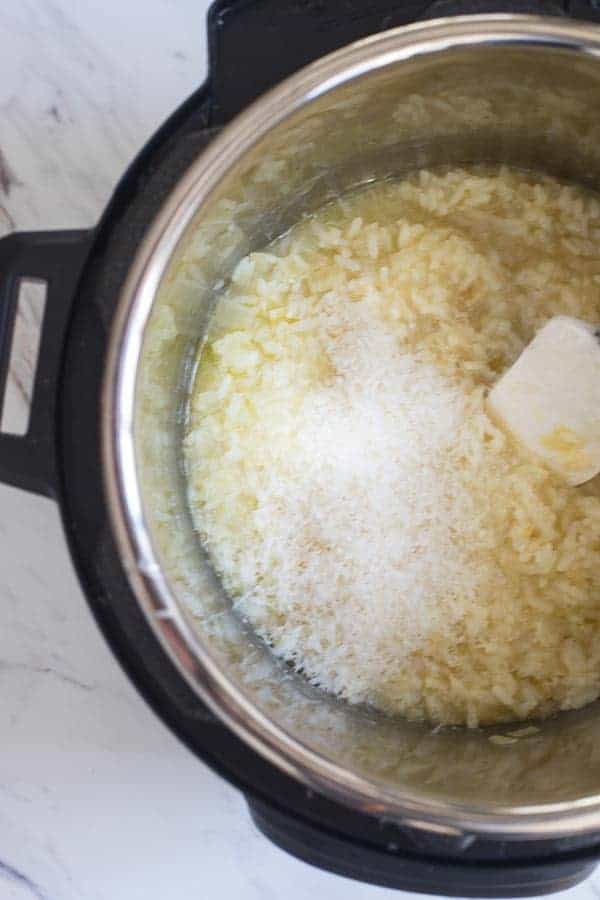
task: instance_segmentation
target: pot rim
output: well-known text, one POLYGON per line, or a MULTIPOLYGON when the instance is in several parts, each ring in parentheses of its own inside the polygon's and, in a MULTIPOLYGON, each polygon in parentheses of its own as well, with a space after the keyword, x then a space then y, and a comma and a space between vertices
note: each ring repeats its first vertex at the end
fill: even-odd
POLYGON ((505 839, 548 839, 592 832, 600 828, 600 794, 565 802, 487 809, 483 806, 424 798, 415 791, 394 791, 335 764, 295 739, 253 705, 219 667, 198 634, 190 626, 179 609, 156 556, 144 515, 135 459, 134 418, 135 387, 145 328, 162 276, 189 223, 225 175, 234 167, 262 136, 293 113, 342 84, 391 65, 450 49, 496 45, 548 47, 600 58, 600 29, 593 25, 572 23, 549 17, 496 14, 441 19, 394 29, 363 39, 310 64, 261 97, 228 124, 195 161, 164 204, 137 253, 120 296, 110 336, 102 394, 101 422, 103 467, 109 515, 121 559, 134 594, 158 641, 193 691, 233 732, 263 757, 308 788, 315 789, 360 812, 387 818, 409 827, 454 837, 475 834, 505 839))

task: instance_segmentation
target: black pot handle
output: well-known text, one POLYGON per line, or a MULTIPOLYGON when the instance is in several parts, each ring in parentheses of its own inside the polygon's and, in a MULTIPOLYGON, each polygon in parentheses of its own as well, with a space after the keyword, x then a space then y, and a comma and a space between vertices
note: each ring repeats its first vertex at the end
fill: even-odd
POLYGON ((317 0, 215 0, 209 10, 208 25, 209 63, 214 124, 224 124, 262 93, 308 63, 348 43, 381 30, 414 21, 431 5, 431 0, 317 0))
POLYGON ((0 432, 0 482, 46 496, 57 496, 58 485, 54 422, 56 393, 62 347, 72 302, 81 271, 91 245, 92 232, 88 230, 71 231, 25 232, 11 234, 0 240, 0 410, 2 405, 9 368, 13 332, 18 305, 20 283, 24 279, 44 282, 47 287, 28 428, 23 436, 0 432))
POLYGON ((215 0, 208 12, 208 31, 213 124, 224 124, 263 92, 308 63, 351 42, 387 29, 427 19, 456 15, 500 12, 565 16, 600 21, 599 0, 215 0))

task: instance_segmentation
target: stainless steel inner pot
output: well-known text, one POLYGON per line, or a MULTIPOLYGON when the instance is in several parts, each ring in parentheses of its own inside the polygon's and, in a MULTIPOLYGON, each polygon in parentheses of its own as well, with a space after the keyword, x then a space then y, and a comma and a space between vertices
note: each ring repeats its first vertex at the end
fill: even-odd
POLYGON ((250 250, 261 247, 327 199, 363 182, 402 174, 419 167, 478 162, 505 163, 537 169, 600 189, 600 30, 556 20, 504 15, 442 20, 387 32, 350 46, 307 67, 256 102, 221 133, 191 167, 161 211, 129 274, 112 337, 104 394, 104 456, 110 508, 120 550, 136 596, 160 641, 195 692, 250 745, 293 777, 357 809, 441 833, 486 833, 511 838, 551 838, 600 828, 600 706, 596 705, 543 722, 537 735, 499 746, 489 738, 512 729, 443 730, 397 721, 339 702, 312 688, 269 653, 235 617, 195 536, 187 507, 181 453, 184 412, 193 360, 219 293, 236 262, 250 250))

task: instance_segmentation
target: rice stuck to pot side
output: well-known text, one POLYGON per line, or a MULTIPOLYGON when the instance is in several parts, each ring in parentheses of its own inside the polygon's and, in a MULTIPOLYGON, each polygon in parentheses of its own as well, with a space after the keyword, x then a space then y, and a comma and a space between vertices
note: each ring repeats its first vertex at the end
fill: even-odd
POLYGON ((600 319, 600 202, 580 189, 540 176, 503 169, 495 171, 422 172, 406 180, 369 186, 323 208, 269 248, 242 259, 217 307, 198 365, 185 444, 191 506, 198 531, 238 611, 273 648, 314 683, 354 703, 368 703, 393 714, 440 723, 488 724, 545 715, 586 704, 600 694, 600 479, 577 488, 567 487, 499 430, 485 413, 485 393, 550 316, 567 313, 596 324, 600 319))

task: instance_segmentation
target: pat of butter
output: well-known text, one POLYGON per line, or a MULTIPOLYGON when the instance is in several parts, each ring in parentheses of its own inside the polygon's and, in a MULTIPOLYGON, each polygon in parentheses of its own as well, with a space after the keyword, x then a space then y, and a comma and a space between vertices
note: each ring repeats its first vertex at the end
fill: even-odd
POLYGON ((488 411, 513 434, 518 441, 541 459, 570 485, 578 485, 594 477, 600 470, 600 343, 594 328, 572 317, 556 316, 542 328, 513 365, 498 381, 488 396, 488 411))

